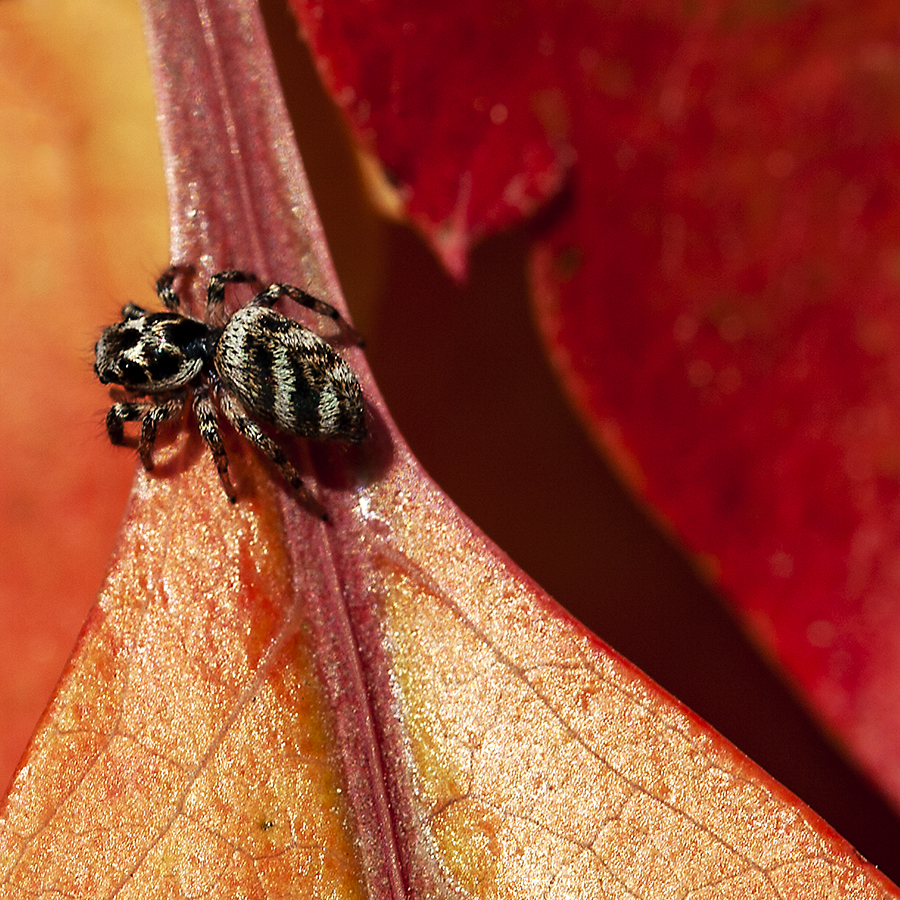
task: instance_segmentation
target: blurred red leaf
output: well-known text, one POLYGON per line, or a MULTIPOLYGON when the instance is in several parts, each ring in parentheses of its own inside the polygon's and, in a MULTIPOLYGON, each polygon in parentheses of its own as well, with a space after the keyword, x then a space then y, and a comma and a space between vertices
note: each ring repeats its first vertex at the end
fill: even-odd
POLYGON ((712 34, 682 71, 682 99, 654 147, 635 142, 634 166, 624 178, 593 177, 603 166, 590 166, 582 201, 539 250, 535 270, 540 319, 570 392, 641 491, 706 563, 765 650, 779 660, 814 710, 895 803, 900 805, 900 676, 896 595, 897 421, 897 278, 892 263, 900 210, 894 175, 900 149, 897 84, 890 72, 900 61, 897 29, 875 8, 853 8, 844 16, 800 12, 787 21, 712 34), (611 230, 565 272, 607 207, 631 201, 631 222, 611 230), (596 292, 619 302, 593 303, 596 292))
POLYGON ((598 442, 611 453, 628 481, 678 533, 733 601, 761 645, 778 659, 815 710, 896 803, 900 800, 900 671, 898 667, 894 523, 898 499, 896 270, 899 40, 892 5, 768 7, 709 3, 690 11, 647 3, 602 9, 582 3, 433 7, 393 3, 346 6, 297 1, 294 6, 332 90, 362 139, 377 152, 420 226, 453 272, 465 268, 455 254, 500 222, 514 184, 553 190, 563 167, 573 159, 567 187, 542 225, 533 267, 538 316, 562 379, 598 442))
MULTIPOLYGON (((687 891, 703 896, 897 896, 893 889, 811 813, 699 721, 566 616, 461 516, 418 468, 393 427, 357 352, 352 352, 371 406, 373 441, 357 452, 315 447, 306 460, 334 524, 324 525, 305 511, 246 446, 228 443, 242 503, 229 506, 200 440, 187 430, 161 453, 158 472, 138 477, 109 576, 55 697, 24 760, 0 819, 0 895, 153 896, 237 895, 426 896, 666 895, 687 891)), ((181 1, 147 5, 173 207, 174 259, 196 261, 207 272, 234 264, 305 284, 339 304, 336 284, 293 143, 255 9, 234 4, 199 8, 181 1)))

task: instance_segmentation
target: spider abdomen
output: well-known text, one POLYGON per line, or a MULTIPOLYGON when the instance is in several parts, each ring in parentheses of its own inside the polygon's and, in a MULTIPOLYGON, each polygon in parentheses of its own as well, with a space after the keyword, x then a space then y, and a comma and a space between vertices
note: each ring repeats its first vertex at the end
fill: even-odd
POLYGON ((216 345, 214 369, 226 388, 236 397, 247 412, 285 432, 307 438, 344 440, 356 443, 367 437, 362 394, 358 381, 349 366, 326 342, 304 326, 266 307, 250 305, 236 312, 228 321, 216 345))

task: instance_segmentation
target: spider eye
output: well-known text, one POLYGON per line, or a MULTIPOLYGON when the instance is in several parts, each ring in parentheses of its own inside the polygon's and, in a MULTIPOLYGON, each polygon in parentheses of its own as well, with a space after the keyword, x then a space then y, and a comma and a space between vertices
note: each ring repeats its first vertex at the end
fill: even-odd
POLYGON ((128 359, 122 359, 120 367, 121 376, 123 382, 134 383, 143 383, 147 381, 147 374, 142 366, 128 359))
POLYGON ((181 364, 181 356, 166 350, 160 350, 151 354, 148 360, 147 369, 153 381, 164 381, 173 376, 179 371, 181 364))
POLYGON ((124 328, 119 331, 118 337, 119 339, 119 347, 120 351, 125 351, 134 347, 141 340, 141 333, 134 329, 124 328))

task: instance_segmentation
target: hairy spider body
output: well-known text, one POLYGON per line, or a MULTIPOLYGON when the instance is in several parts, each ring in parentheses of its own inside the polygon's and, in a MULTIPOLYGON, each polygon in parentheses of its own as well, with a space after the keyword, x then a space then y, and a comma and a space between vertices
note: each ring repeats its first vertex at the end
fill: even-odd
POLYGON ((249 306, 235 313, 216 345, 214 364, 220 379, 242 403, 249 413, 283 431, 307 438, 360 440, 360 429, 365 430, 358 383, 354 374, 330 346, 314 333, 268 308, 249 306))
POLYGON ((112 444, 124 443, 124 422, 141 421, 139 452, 145 468, 150 470, 157 431, 162 422, 180 415, 190 397, 200 432, 212 454, 227 495, 233 501, 237 498, 228 474, 228 462, 219 428, 217 410, 222 412, 237 431, 271 459, 283 476, 320 515, 325 515, 279 447, 259 425, 259 420, 284 433, 307 438, 358 443, 367 436, 361 387, 349 366, 322 337, 270 308, 282 295, 335 321, 350 337, 359 338, 333 307, 293 285, 273 284, 256 295, 249 304, 226 319, 222 316, 225 284, 257 281, 252 273, 230 269, 213 275, 208 281, 206 322, 179 313, 181 302, 172 284, 180 269, 172 266, 157 282, 157 293, 169 311, 152 313, 130 303, 122 309, 122 321, 106 328, 95 346, 95 371, 101 382, 122 386, 131 399, 113 404, 105 421, 112 444))

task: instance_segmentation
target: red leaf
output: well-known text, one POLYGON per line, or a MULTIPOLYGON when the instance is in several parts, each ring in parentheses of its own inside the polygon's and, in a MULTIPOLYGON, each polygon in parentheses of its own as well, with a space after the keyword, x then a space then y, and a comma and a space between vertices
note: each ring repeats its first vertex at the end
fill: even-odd
POLYGON ((318 2, 293 4, 319 60, 323 76, 364 144, 376 150, 391 181, 398 184, 407 201, 407 212, 425 233, 449 270, 460 277, 466 272, 468 250, 476 238, 520 220, 559 190, 570 158, 564 111, 554 90, 542 90, 553 83, 553 34, 547 31, 548 15, 540 1, 489 6, 473 2, 455 5, 453 15, 439 5, 372 4, 345 12, 318 2))
MULTIPOLYGON (((353 455, 328 447, 311 454, 317 492, 333 516, 329 526, 309 515, 243 444, 228 443, 241 504, 227 504, 211 461, 194 433, 170 443, 153 475, 140 473, 110 574, 67 672, 28 753, 0 818, 1 894, 137 895, 448 896, 653 895, 897 896, 888 885, 823 824, 715 734, 566 616, 461 516, 420 471, 388 418, 358 354, 352 354, 371 405, 373 440, 353 455)), ((198 261, 207 269, 246 265, 311 285, 331 301, 339 299, 254 10, 234 4, 199 8, 180 2, 148 5, 174 209, 176 259, 198 261)))
POLYGON ((542 322, 571 391, 637 486, 713 570, 762 645, 779 659, 819 715, 896 802, 900 801, 898 669, 894 645, 893 512, 898 496, 892 448, 896 280, 887 261, 897 225, 898 199, 891 174, 900 146, 896 125, 884 112, 900 98, 873 48, 898 50, 893 28, 873 10, 867 19, 857 7, 850 23, 805 12, 773 26, 764 23, 732 35, 724 26, 711 33, 683 68, 680 107, 652 144, 635 142, 633 166, 624 178, 613 174, 612 159, 589 164, 583 192, 568 221, 548 237, 535 266, 542 322), (606 232, 589 252, 577 253, 610 204, 630 209, 631 221, 606 232), (619 302, 596 304, 596 293, 619 302))
MULTIPOLYGON (((492 210, 517 177, 527 183, 548 169, 530 149, 536 142, 574 164, 566 192, 547 217, 534 267, 539 315, 556 365, 597 440, 612 453, 625 476, 681 536, 734 601, 762 646, 776 655, 819 714, 895 801, 900 800, 897 760, 900 755, 893 537, 898 482, 895 459, 897 325, 893 238, 897 230, 897 36, 892 8, 875 3, 849 8, 810 4, 781 12, 706 4, 693 13, 647 4, 604 10, 585 4, 519 6, 505 19, 503 5, 447 8, 378 4, 347 8, 297 3, 298 13, 336 97, 393 174, 399 174, 410 212, 428 235, 454 221, 464 183, 466 210, 492 210), (422 97, 420 68, 435 61, 428 99, 422 97), (483 99, 503 104, 505 120, 490 123, 483 99)), ((458 243, 496 226, 492 214, 471 214, 458 243)))

